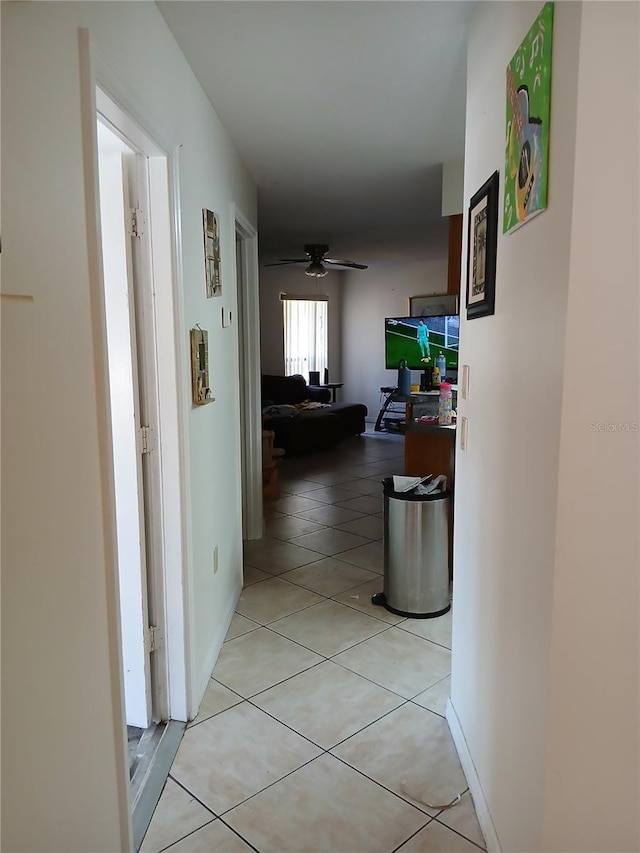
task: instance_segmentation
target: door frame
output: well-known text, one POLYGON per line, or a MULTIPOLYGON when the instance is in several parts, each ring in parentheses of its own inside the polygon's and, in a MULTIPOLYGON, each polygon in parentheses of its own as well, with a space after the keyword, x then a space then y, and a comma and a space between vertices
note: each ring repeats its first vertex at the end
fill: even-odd
MULTIPOLYGON (((242 357, 239 361, 242 371, 239 381, 240 409, 240 447, 242 462, 242 518, 244 539, 260 539, 263 534, 262 466, 261 364, 260 355, 260 321, 257 230, 236 204, 232 203, 231 207, 233 234, 240 237, 240 253, 241 269, 234 268, 237 291, 236 303, 238 348, 242 350, 242 357)), ((234 266, 236 256, 234 251, 234 266)))
POLYGON ((153 361, 153 341, 144 318, 149 312, 148 237, 136 238, 124 226, 129 209, 145 206, 139 198, 147 195, 146 178, 147 160, 98 113, 98 157, 100 180, 101 239, 114 249, 113 267, 102 243, 109 373, 114 475, 116 490, 116 513, 123 664, 125 669, 125 700, 127 725, 149 727, 154 719, 154 691, 152 681, 152 656, 148 638, 148 625, 155 624, 149 605, 149 578, 154 575, 146 560, 163 559, 156 552, 153 521, 158 516, 153 504, 156 460, 142 453, 140 424, 156 425, 156 417, 142 413, 155 410, 155 377, 144 367, 153 361), (122 372, 126 360, 128 382, 122 372), (118 502, 126 501, 126 513, 118 502))
MULTIPOLYGON (((130 797, 129 766, 125 719, 123 670, 121 650, 114 481, 110 421, 110 401, 101 242, 97 132, 97 86, 131 119, 132 128, 145 128, 145 137, 157 141, 157 166, 162 163, 167 179, 165 225, 168 221, 170 238, 162 248, 166 256, 165 281, 156 296, 156 306, 169 325, 169 345, 160 349, 166 360, 173 358, 174 381, 164 388, 160 403, 163 423, 163 514, 170 524, 164 528, 164 551, 167 568, 165 579, 165 644, 168 673, 166 701, 168 705, 167 746, 163 753, 163 766, 168 771, 191 707, 191 593, 189 571, 190 555, 188 519, 189 474, 186 462, 189 457, 186 372, 179 368, 187 363, 187 346, 182 334, 184 323, 179 180, 179 145, 166 140, 140 101, 101 55, 87 27, 78 31, 79 52, 81 120, 89 282, 96 385, 96 426, 98 437, 104 531, 105 604, 109 642, 108 678, 115 741, 122 744, 114 757, 117 770, 117 796, 120 819, 121 850, 132 850, 134 835, 130 797)), ((149 819, 166 777, 165 772, 148 811, 149 819)))
POLYGON ((150 245, 149 263, 153 270, 154 301, 145 322, 151 327, 155 340, 162 339, 162 346, 155 346, 153 370, 156 376, 157 458, 152 477, 158 495, 150 535, 154 548, 155 573, 149 588, 150 606, 160 638, 160 647, 153 664, 158 689, 154 698, 154 709, 160 718, 187 721, 189 712, 187 607, 188 593, 185 582, 187 560, 186 547, 185 467, 180 460, 187 458, 186 431, 181 414, 185 412, 182 373, 179 369, 185 358, 180 336, 182 305, 179 276, 178 237, 180 232, 177 200, 178 180, 178 151, 170 151, 149 132, 118 83, 114 97, 114 79, 98 63, 96 71, 96 110, 111 128, 149 160, 148 181, 150 245))
MULTIPOLYGON (((83 66, 83 129, 88 150, 86 179, 90 212, 96 223, 96 234, 88 235, 93 251, 92 277, 102 290, 96 122, 98 111, 121 133, 148 157, 151 203, 155 212, 160 182, 165 181, 165 201, 161 216, 153 216, 151 226, 163 229, 164 241, 152 238, 152 259, 154 270, 156 334, 162 328, 163 346, 157 348, 159 441, 162 454, 161 477, 161 544, 165 569, 160 600, 155 602, 156 612, 164 618, 161 631, 167 677, 165 690, 158 709, 163 718, 186 722, 191 709, 190 634, 190 606, 188 516, 189 474, 184 460, 189 458, 187 414, 187 389, 180 365, 187 363, 186 345, 181 334, 184 312, 182 299, 180 199, 179 192, 179 147, 165 139, 149 115, 145 114, 137 97, 102 58, 87 29, 80 31, 81 58, 83 66)), ((104 309, 103 296, 96 295, 96 363, 100 396, 99 415, 109 410, 104 309)), ((110 472, 111 438, 108 434, 103 442, 101 463, 105 479, 105 498, 110 505, 113 500, 113 478, 110 472)), ((109 561, 110 574, 117 594, 117 565, 113 553, 109 561)), ((111 628, 119 659, 121 638, 118 624, 111 628)), ((121 695, 113 695, 116 705, 122 707, 121 695)), ((122 689, 121 662, 117 663, 121 691, 122 689)), ((112 505, 108 515, 111 524, 115 515, 112 505)), ((116 608, 111 617, 119 619, 116 608)))

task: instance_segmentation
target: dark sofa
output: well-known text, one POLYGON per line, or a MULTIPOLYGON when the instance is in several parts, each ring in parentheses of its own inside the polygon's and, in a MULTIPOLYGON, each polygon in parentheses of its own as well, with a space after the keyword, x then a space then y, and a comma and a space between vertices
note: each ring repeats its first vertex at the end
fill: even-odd
POLYGON ((309 386, 302 375, 287 376, 262 375, 263 424, 265 429, 273 430, 275 434, 275 447, 282 447, 289 456, 331 448, 345 437, 359 435, 365 431, 366 405, 358 403, 330 403, 331 394, 328 389, 317 386, 309 386))

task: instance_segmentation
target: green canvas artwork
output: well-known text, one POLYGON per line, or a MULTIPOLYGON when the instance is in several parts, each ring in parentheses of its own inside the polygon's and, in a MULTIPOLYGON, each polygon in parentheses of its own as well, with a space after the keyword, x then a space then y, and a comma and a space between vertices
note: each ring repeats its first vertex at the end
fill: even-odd
POLYGON ((503 228, 504 234, 513 230, 547 207, 552 37, 554 3, 549 2, 545 5, 507 67, 506 134, 503 228))

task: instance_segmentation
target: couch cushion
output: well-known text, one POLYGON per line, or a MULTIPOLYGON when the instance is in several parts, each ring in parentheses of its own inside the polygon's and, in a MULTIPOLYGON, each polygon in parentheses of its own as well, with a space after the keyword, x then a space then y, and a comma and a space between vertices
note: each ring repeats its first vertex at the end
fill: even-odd
POLYGON ((265 428, 275 432, 275 446, 283 448, 288 456, 328 449, 338 443, 344 435, 344 426, 341 418, 326 409, 316 409, 301 412, 296 418, 270 418, 265 421, 265 428))
POLYGON ((339 402, 331 404, 328 410, 339 418, 342 425, 344 437, 361 434, 365 432, 366 426, 365 419, 368 412, 367 408, 364 404, 356 403, 339 402))
POLYGON ((307 399, 307 384, 304 378, 300 375, 295 375, 287 377, 283 376, 268 375, 262 374, 262 397, 263 403, 267 401, 278 404, 295 404, 307 399))

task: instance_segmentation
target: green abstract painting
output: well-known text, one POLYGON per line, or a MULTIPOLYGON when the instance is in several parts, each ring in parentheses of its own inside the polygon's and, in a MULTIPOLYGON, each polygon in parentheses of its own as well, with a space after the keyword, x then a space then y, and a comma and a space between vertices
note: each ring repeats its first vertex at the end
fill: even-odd
POLYGON ((547 207, 552 39, 553 17, 553 3, 549 2, 544 7, 507 67, 506 136, 503 224, 503 233, 513 230, 547 207))

